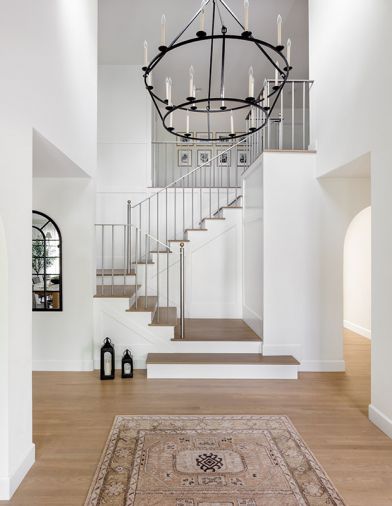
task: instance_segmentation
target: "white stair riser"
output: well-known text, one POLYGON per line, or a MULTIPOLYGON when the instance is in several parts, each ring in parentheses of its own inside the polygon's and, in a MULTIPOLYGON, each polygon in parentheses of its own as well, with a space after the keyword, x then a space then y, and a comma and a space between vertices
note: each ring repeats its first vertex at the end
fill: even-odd
POLYGON ((298 379, 298 366, 294 365, 254 365, 246 364, 242 365, 222 364, 148 364, 147 369, 147 378, 150 379, 298 379))

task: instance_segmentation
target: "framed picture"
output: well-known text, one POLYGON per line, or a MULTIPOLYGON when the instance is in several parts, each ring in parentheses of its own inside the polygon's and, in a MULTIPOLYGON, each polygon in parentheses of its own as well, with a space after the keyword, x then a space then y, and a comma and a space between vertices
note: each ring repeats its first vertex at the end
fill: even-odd
POLYGON ((217 155, 219 155, 218 160, 218 164, 217 162, 218 167, 227 167, 231 166, 231 153, 229 152, 224 152, 224 150, 217 150, 217 155))
POLYGON ((203 165, 201 164, 206 164, 206 166, 211 166, 212 150, 206 149, 208 150, 198 150, 197 153, 197 162, 198 166, 203 165))
POLYGON ((219 139, 219 142, 216 144, 225 145, 230 145, 232 141, 230 137, 229 138, 230 132, 216 132, 216 139, 219 139))
MULTIPOLYGON (((196 132, 195 135, 195 137, 202 139, 203 138, 208 138, 209 136, 208 132, 196 132)), ((197 140, 196 143, 202 145, 211 145, 211 141, 209 141, 197 140)), ((213 137, 213 133, 211 133, 212 138, 213 137)))
POLYGON ((179 149, 178 152, 178 166, 181 167, 191 167, 192 165, 192 150, 190 149, 179 149))
POLYGON ((248 165, 248 151, 246 150, 242 150, 238 149, 237 152, 237 166, 242 167, 247 167, 248 165))
MULTIPOLYGON (((185 146, 183 145, 192 146, 194 143, 195 142, 191 139, 183 137, 177 137, 177 146, 185 146)), ((184 135, 187 133, 185 132, 178 132, 179 134, 184 135)), ((195 133, 191 132, 190 132, 190 136, 193 137, 195 133)))

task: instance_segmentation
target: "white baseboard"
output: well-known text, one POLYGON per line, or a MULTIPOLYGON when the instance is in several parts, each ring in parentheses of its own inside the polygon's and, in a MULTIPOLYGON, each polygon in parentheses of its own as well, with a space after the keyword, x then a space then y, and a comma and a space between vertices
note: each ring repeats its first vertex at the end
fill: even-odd
POLYGON ((345 361, 343 360, 302 360, 298 370, 301 372, 343 372, 346 370, 345 361))
POLYGON ((94 369, 94 365, 93 360, 33 360, 32 367, 33 371, 64 371, 68 372, 75 371, 73 372, 82 371, 91 371, 94 369))
POLYGON ((35 446, 36 445, 32 444, 25 457, 17 469, 12 476, 8 477, 0 477, 0 500, 10 500, 13 495, 28 472, 34 463, 35 461, 35 446))
POLYGON ((392 438, 392 420, 389 418, 374 406, 369 404, 369 420, 373 423, 390 438, 392 438))
MULTIPOLYGON (((146 369, 146 357, 144 358, 140 358, 140 359, 133 357, 134 370, 135 369, 146 369)), ((95 359, 94 362, 94 369, 96 370, 100 370, 100 359, 95 359)), ((116 360, 115 363, 115 367, 116 371, 121 369, 121 360, 116 360)))
POLYGON ((263 342, 263 355, 267 356, 271 356, 290 355, 297 359, 299 362, 301 359, 301 346, 296 344, 292 344, 286 345, 287 344, 277 345, 270 345, 267 343, 263 342))
POLYGON ((369 339, 371 339, 371 330, 360 326, 349 321, 345 320, 344 321, 344 328, 345 328, 360 335, 369 339))

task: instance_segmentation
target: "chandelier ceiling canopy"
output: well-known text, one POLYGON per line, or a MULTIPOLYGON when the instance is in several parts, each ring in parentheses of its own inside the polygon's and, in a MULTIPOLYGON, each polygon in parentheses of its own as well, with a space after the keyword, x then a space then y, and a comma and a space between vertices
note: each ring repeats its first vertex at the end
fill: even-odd
POLYGON ((166 38, 166 17, 162 15, 161 24, 160 45, 156 56, 150 62, 148 56, 148 43, 144 42, 144 82, 165 129, 176 136, 206 142, 217 142, 228 139, 240 139, 263 128, 267 123, 286 83, 291 69, 291 40, 287 41, 286 56, 282 42, 282 18, 278 15, 276 44, 266 42, 251 31, 249 0, 244 0, 243 22, 240 20, 224 0, 203 0, 199 9, 180 33, 168 44, 166 38), (176 58, 177 53, 185 50, 191 46, 205 54, 205 60, 207 80, 203 83, 198 82, 197 71, 189 60, 189 73, 183 77, 189 81, 187 97, 175 95, 176 84, 170 76, 166 77, 164 86, 157 86, 154 82, 154 69, 164 65, 169 57, 176 58), (240 51, 240 54, 255 54, 255 60, 249 68, 237 68, 229 76, 227 69, 231 51, 240 51), (244 77, 247 76, 248 86, 244 86, 244 92, 242 96, 231 92, 230 82, 244 77), (230 33, 224 21, 227 16, 233 18, 238 29, 237 33, 230 33), (269 71, 260 81, 256 80, 254 68, 265 67, 265 62, 269 71), (196 137, 193 133, 194 129, 204 133, 196 137), (207 26, 207 18, 211 21, 207 26), (220 135, 213 135, 219 131, 220 135))

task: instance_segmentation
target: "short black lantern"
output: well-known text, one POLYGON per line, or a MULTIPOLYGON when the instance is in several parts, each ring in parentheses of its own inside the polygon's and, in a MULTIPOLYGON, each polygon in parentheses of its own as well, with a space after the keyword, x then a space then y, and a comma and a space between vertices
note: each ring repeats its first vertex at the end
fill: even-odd
POLYGON ((102 380, 114 379, 115 375, 115 360, 114 347, 110 339, 111 338, 106 337, 103 344, 101 348, 100 374, 101 381, 102 380))
POLYGON ((122 360, 122 378, 132 378, 133 376, 133 361, 132 356, 130 350, 126 349, 123 355, 122 360))

